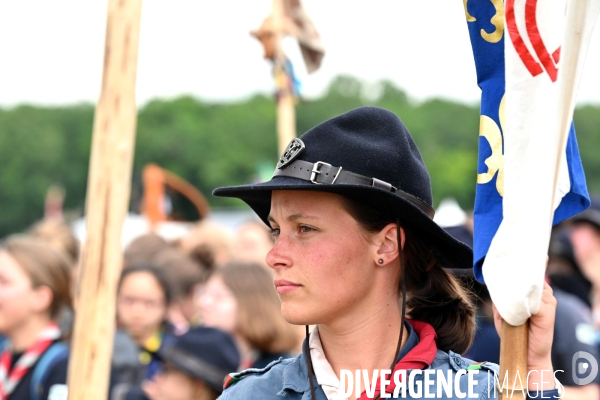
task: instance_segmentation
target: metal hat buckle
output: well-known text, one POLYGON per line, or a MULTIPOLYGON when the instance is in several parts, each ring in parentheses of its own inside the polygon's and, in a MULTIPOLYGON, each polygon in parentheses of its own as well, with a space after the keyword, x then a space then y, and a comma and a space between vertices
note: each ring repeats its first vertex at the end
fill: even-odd
POLYGON ((311 172, 310 181, 315 184, 322 184, 316 181, 318 175, 322 174, 320 170, 321 166, 326 165, 331 167, 331 164, 326 163, 321 161, 318 161, 314 164, 311 172))

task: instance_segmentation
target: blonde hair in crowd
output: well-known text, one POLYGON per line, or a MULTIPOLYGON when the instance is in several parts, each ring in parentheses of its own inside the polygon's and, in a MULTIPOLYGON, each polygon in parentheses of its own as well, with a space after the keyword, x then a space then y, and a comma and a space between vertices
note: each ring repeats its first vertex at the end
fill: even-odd
POLYGON ((71 229, 62 220, 42 220, 34 225, 29 231, 28 235, 35 239, 39 239, 46 242, 69 257, 72 268, 76 267, 79 259, 80 251, 80 244, 73 234, 71 229))
POLYGON ((0 251, 5 251, 13 258, 29 277, 33 288, 44 286, 48 287, 52 291, 53 297, 49 310, 50 318, 54 320, 58 319, 64 308, 72 305, 72 299, 70 287, 71 279, 71 264, 69 259, 63 254, 44 241, 25 236, 11 236, 0 245, 0 251))
POLYGON ((297 327, 286 322, 281 313, 281 305, 277 294, 274 288, 272 275, 264 266, 253 263, 230 263, 221 268, 216 270, 215 275, 221 277, 226 286, 231 290, 237 300, 238 306, 238 329, 240 334, 249 342, 251 346, 261 351, 274 353, 291 351, 297 347, 299 339, 297 327))

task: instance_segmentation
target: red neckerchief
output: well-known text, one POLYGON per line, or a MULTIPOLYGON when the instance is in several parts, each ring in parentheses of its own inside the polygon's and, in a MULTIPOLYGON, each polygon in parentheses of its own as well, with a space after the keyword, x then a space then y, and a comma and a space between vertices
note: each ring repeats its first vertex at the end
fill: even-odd
MULTIPOLYGON (((413 328, 415 332, 419 337, 419 343, 406 354, 395 366, 391 376, 393 376, 394 372, 399 370, 420 369, 424 369, 431 365, 436 356, 437 350, 436 340, 437 336, 435 330, 430 324, 415 320, 405 319, 413 328)), ((395 387, 393 380, 386 387, 385 393, 393 393, 395 387)), ((380 392, 380 377, 375 384, 375 394, 380 392)), ((364 391, 358 400, 366 400, 370 399, 364 391)), ((401 380, 402 375, 398 376, 401 380)))
POLYGON ((6 347, 0 356, 0 400, 8 398, 21 380, 44 352, 51 346, 54 341, 60 337, 60 331, 56 322, 50 322, 42 331, 39 335, 35 343, 25 351, 16 363, 11 370, 12 358, 12 352, 10 346, 6 347))

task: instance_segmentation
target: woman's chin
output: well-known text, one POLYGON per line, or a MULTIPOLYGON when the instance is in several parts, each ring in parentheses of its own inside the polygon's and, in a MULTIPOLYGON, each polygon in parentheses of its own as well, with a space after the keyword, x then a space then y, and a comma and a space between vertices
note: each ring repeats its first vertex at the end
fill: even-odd
POLYGON ((296 304, 286 304, 286 302, 282 302, 281 311, 284 318, 288 323, 296 325, 315 325, 317 320, 316 316, 308 307, 296 304))

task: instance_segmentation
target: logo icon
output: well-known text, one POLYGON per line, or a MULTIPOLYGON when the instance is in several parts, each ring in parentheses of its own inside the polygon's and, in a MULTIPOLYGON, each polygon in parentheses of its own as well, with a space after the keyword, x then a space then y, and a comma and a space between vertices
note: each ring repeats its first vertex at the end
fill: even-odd
POLYGON ((280 169, 284 168, 286 166, 298 156, 305 147, 303 141, 295 137, 288 145, 285 150, 283 154, 280 158, 277 164, 277 168, 280 169))
POLYGON ((575 353, 572 359, 572 368, 573 380, 575 384, 580 385, 586 385, 591 383, 596 377, 598 373, 598 363, 596 359, 589 353, 584 351, 580 351, 575 353), (580 378, 579 375, 583 375, 587 373, 587 371, 590 371, 588 376, 584 378, 580 378))

